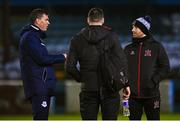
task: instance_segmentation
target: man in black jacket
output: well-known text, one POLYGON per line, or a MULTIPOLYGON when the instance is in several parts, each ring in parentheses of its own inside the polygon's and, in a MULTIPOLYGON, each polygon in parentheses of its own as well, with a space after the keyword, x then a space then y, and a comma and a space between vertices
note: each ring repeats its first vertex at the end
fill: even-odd
POLYGON ((160 97, 159 84, 162 79, 167 75, 170 70, 169 61, 168 57, 161 43, 157 42, 152 36, 149 31, 151 26, 151 20, 150 16, 144 16, 146 17, 141 17, 136 19, 133 23, 132 28, 133 39, 131 44, 127 45, 125 48, 125 52, 128 60, 129 82, 130 82, 131 94, 129 101, 130 109, 130 120, 140 120, 143 112, 143 107, 146 114, 148 120, 159 120, 160 118, 160 97))
MULTIPOLYGON (((127 69, 126 58, 124 53, 121 47, 120 46, 119 39, 118 35, 114 33, 111 29, 111 28, 103 26, 104 20, 103 14, 103 10, 99 8, 93 8, 89 11, 87 21, 89 25, 72 38, 68 58, 67 56, 66 70, 75 80, 82 83, 81 85, 80 100, 80 108, 81 116, 83 120, 97 120, 97 115, 99 110, 99 106, 101 106, 102 118, 102 119, 107 120, 116 120, 119 112, 120 100, 120 96, 118 91, 114 92, 108 89, 106 84, 104 84, 103 79, 102 81, 100 74, 98 72, 98 64, 99 56, 98 45, 101 41, 105 39, 110 41, 112 43, 111 47, 116 54, 119 58, 122 64, 122 69, 123 67, 125 72, 127 69), (77 63, 78 61, 80 65, 80 69, 77 68, 77 63)), ((130 90, 128 86, 123 88, 126 93, 124 97, 128 98, 130 93, 130 90)))

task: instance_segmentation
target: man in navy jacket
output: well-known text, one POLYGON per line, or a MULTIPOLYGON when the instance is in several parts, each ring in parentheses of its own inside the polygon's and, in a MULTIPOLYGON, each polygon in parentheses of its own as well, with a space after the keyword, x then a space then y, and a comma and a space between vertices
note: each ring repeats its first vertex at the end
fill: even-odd
POLYGON ((52 55, 48 54, 48 52, 45 45, 42 40, 46 37, 45 31, 47 31, 49 23, 49 19, 47 11, 46 11, 42 9, 35 9, 31 12, 30 17, 30 22, 32 23, 26 26, 22 29, 20 42, 19 46, 20 58, 21 73, 23 82, 24 89, 26 98, 30 100, 32 104, 32 108, 33 118, 35 120, 41 119, 42 120, 48 120, 48 115, 50 102, 50 98, 53 94, 54 96, 54 91, 56 83, 56 80, 52 66, 52 64, 59 63, 64 63, 66 54, 52 55))

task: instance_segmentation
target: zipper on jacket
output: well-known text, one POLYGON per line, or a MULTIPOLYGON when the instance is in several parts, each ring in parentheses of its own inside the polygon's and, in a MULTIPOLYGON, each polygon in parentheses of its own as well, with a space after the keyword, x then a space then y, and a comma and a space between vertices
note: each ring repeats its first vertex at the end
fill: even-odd
POLYGON ((45 84, 47 77, 47 68, 44 68, 43 70, 42 79, 44 82, 45 84))
POLYGON ((140 95, 140 89, 141 85, 140 84, 141 70, 141 58, 142 44, 144 43, 141 42, 139 47, 138 60, 138 84, 137 82, 138 90, 138 98, 140 95))

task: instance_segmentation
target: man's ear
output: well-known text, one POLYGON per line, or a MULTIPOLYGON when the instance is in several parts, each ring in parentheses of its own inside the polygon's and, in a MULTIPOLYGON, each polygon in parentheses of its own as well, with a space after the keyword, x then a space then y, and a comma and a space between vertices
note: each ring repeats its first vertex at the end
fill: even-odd
POLYGON ((37 24, 39 24, 39 19, 37 17, 34 22, 35 26, 37 24))
POLYGON ((102 24, 104 24, 104 18, 102 18, 102 24))
POLYGON ((87 17, 87 22, 89 25, 90 20, 89 22, 89 17, 87 17))

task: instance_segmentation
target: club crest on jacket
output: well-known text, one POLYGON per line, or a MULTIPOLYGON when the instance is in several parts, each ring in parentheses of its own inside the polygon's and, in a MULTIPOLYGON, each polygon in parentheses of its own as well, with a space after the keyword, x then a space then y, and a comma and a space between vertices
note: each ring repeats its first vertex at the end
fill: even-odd
POLYGON ((135 52, 132 50, 130 53, 130 55, 135 55, 135 52))
POLYGON ((145 50, 144 56, 151 56, 151 50, 147 49, 148 50, 145 50))

